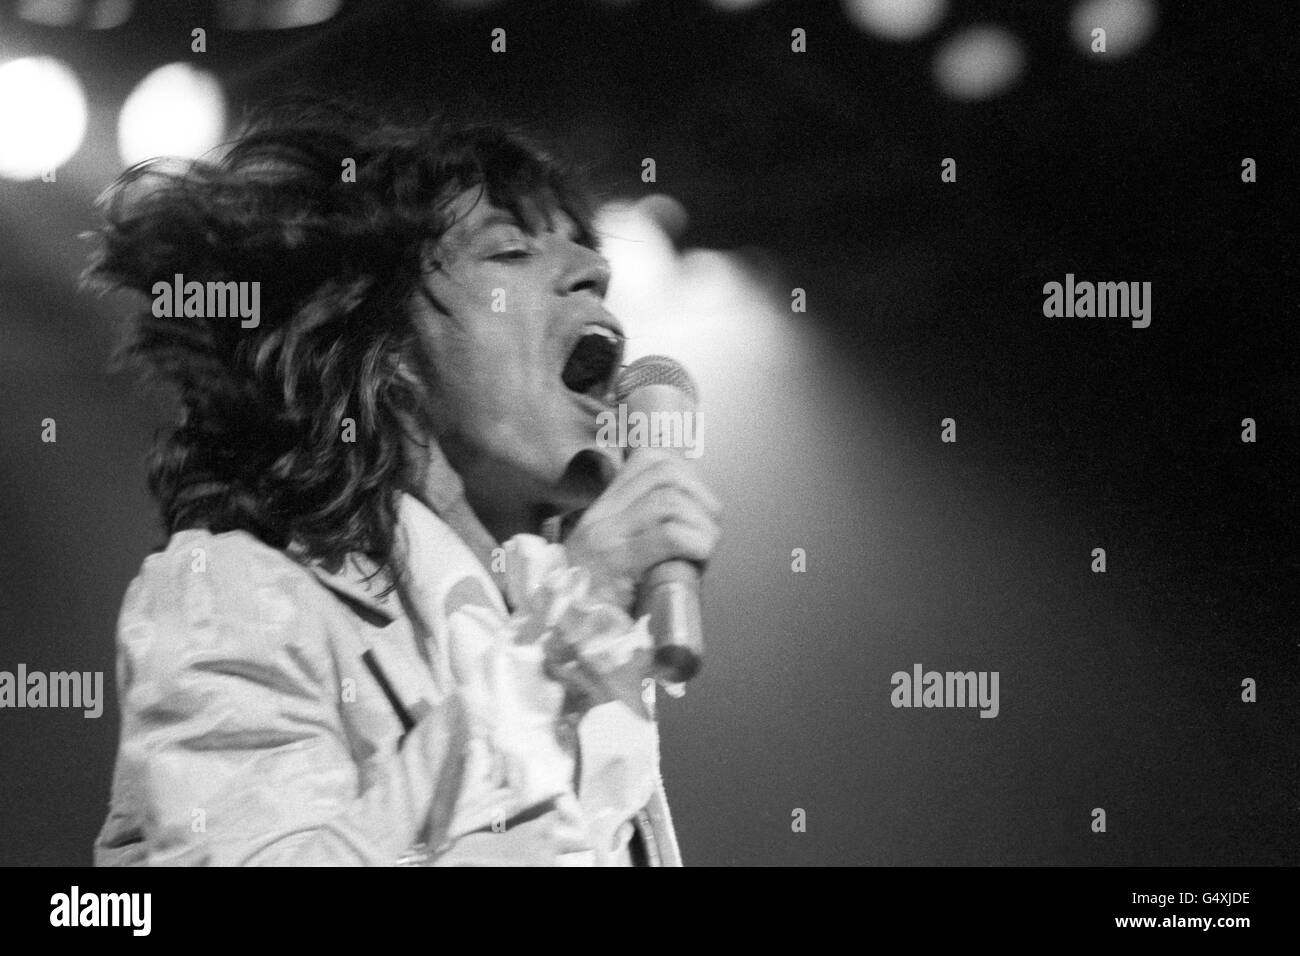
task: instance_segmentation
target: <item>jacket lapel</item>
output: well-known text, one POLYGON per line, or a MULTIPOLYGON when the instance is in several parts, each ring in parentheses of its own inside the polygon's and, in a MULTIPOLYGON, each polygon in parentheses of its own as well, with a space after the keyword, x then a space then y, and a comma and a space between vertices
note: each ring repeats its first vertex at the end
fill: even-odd
POLYGON ((330 570, 318 563, 305 564, 318 580, 338 596, 361 620, 355 628, 357 643, 355 650, 392 704, 407 731, 426 709, 442 701, 451 691, 450 685, 436 676, 427 655, 425 645, 404 607, 397 589, 390 587, 392 576, 365 557, 353 555, 337 570, 330 570))
POLYGON ((377 623, 380 627, 390 624, 401 615, 400 603, 395 590, 391 588, 392 578, 388 573, 379 569, 376 563, 360 555, 350 555, 337 570, 330 571, 317 561, 300 561, 322 583, 343 598, 380 619, 377 623))

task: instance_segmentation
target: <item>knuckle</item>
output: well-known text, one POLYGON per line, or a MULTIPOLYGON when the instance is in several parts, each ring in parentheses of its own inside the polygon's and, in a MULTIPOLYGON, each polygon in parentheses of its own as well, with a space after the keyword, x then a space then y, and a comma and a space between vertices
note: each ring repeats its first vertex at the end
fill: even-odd
POLYGON ((694 529, 687 525, 679 523, 672 523, 667 526, 666 537, 672 548, 689 556, 693 556, 693 550, 699 543, 698 533, 694 529))
POLYGON ((651 509, 655 516, 662 520, 670 519, 682 512, 685 499, 681 490, 673 487, 663 487, 655 490, 649 503, 651 509))

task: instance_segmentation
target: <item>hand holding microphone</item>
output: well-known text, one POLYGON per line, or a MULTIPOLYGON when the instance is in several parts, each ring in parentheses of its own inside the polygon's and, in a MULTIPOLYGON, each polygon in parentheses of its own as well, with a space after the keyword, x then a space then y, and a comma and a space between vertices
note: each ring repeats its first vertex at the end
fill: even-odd
MULTIPOLYGON (((649 614, 660 675, 671 681, 685 681, 700 669, 702 646, 699 615, 700 570, 712 555, 719 540, 721 503, 696 475, 683 447, 668 447, 667 436, 652 434, 652 428, 643 429, 649 446, 628 447, 626 463, 597 500, 585 512, 564 540, 571 560, 587 567, 602 598, 638 614, 649 614)), ((650 424, 671 421, 674 414, 695 414, 695 389, 683 369, 671 359, 653 355, 632 364, 619 380, 618 398, 630 420, 639 413, 650 424)))

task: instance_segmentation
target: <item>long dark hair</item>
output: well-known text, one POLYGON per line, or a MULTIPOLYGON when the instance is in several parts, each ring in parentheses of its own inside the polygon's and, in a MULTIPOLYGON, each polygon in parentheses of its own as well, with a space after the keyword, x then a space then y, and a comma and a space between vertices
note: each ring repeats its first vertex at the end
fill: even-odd
POLYGON ((157 317, 149 305, 133 316, 120 356, 176 389, 180 405, 179 423, 158 436, 150 457, 149 482, 168 534, 187 528, 246 531, 275 547, 299 546, 312 558, 336 565, 348 553, 361 552, 386 566, 392 563, 397 492, 410 469, 403 423, 425 421, 420 384, 402 360, 414 343, 406 304, 421 278, 421 246, 450 227, 444 205, 466 189, 481 188, 492 203, 518 214, 523 200, 546 195, 590 234, 592 209, 584 177, 515 129, 493 122, 454 122, 444 117, 384 118, 354 103, 292 100, 257 109, 227 153, 217 161, 151 161, 127 170, 98 202, 105 221, 84 280, 99 289, 131 289, 149 296, 157 282, 260 282, 260 324, 244 329, 238 317, 157 317), (354 441, 343 440, 347 418, 355 422, 354 441))

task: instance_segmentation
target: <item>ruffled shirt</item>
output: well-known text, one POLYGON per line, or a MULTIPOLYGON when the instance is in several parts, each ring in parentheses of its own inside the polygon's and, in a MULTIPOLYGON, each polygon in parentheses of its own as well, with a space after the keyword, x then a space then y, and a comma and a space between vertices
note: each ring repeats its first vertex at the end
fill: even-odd
POLYGON ((128 589, 118 624, 117 683, 122 719, 110 810, 95 846, 96 864, 324 865, 465 864, 627 865, 635 833, 652 863, 681 865, 660 778, 652 683, 642 682, 641 667, 651 645, 646 623, 592 597, 586 570, 569 565, 564 547, 527 534, 509 540, 493 558, 494 579, 448 524, 412 496, 398 503, 405 573, 395 588, 359 558, 331 571, 276 550, 244 532, 181 531, 146 561, 128 589), (575 695, 551 675, 566 667, 572 677, 587 676, 590 696, 575 695))
POLYGON ((517 612, 509 613, 498 588, 452 529, 409 494, 398 507, 405 550, 404 592, 427 633, 433 669, 446 686, 456 686, 469 714, 469 740, 462 788, 448 836, 452 858, 456 841, 476 832, 497 832, 544 806, 553 815, 558 864, 626 865, 635 814, 649 803, 660 781, 658 734, 653 717, 654 683, 644 678, 653 645, 645 617, 634 622, 622 609, 591 599, 588 571, 569 565, 564 547, 534 535, 516 535, 493 557, 503 576, 505 595, 517 612), (593 693, 605 690, 610 698, 580 713, 567 708, 564 687, 547 675, 547 662, 560 668, 571 662, 592 675, 593 693))

